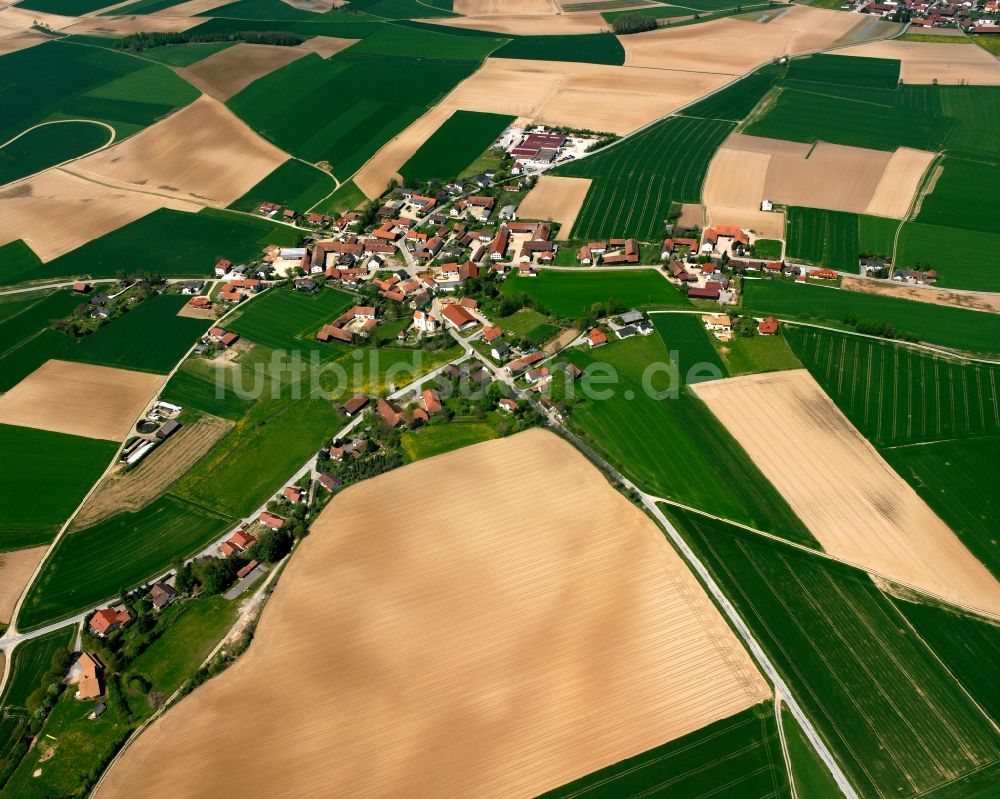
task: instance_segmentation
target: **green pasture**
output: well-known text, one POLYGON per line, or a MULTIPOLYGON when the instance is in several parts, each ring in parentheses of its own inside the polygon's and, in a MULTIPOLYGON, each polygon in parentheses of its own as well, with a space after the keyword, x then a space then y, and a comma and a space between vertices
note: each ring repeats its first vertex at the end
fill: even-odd
POLYGON ((897 230, 900 224, 899 220, 890 218, 867 215, 858 215, 858 235, 859 253, 876 257, 888 257, 892 255, 897 230))
POLYGON ((422 144, 399 170, 405 182, 420 183, 435 179, 453 179, 495 141, 505 128, 513 122, 514 118, 506 115, 457 110, 422 144))
POLYGON ((514 274, 505 281, 501 292, 508 295, 528 294, 541 304, 545 310, 560 317, 577 318, 589 312, 592 306, 612 299, 620 301, 627 306, 639 308, 660 307, 689 307, 689 304, 676 288, 653 270, 640 270, 563 272, 546 270, 534 277, 524 277, 514 274))
POLYGON ((123 512, 90 527, 62 538, 37 579, 30 587, 18 619, 18 629, 30 630, 82 611, 119 595, 123 587, 130 587, 151 579, 167 569, 174 558, 191 556, 218 536, 234 521, 230 517, 167 493, 137 513, 123 512))
POLYGON ((19 346, 48 327, 52 321, 66 316, 72 312, 75 307, 86 300, 70 290, 60 290, 53 292, 33 292, 8 296, 19 300, 17 313, 0 319, 0 356, 19 346), (27 303, 21 304, 26 299, 27 303))
POLYGON ((38 679, 49 670, 53 658, 59 651, 68 649, 73 645, 75 629, 68 626, 23 642, 14 650, 8 679, 0 699, 0 706, 7 708, 19 707, 23 709, 30 694, 39 687, 38 679))
POLYGON ((250 409, 257 398, 241 398, 233 388, 245 386, 250 389, 254 384, 254 375, 252 369, 240 368, 235 369, 222 365, 217 365, 203 358, 186 359, 161 392, 162 398, 173 403, 234 421, 240 420, 250 409))
MULTIPOLYGON (((802 542, 814 545, 813 539, 794 513, 710 411, 671 370, 668 351, 662 339, 656 334, 630 338, 589 351, 581 349, 565 352, 566 358, 583 369, 599 370, 591 387, 594 393, 589 398, 581 391, 581 398, 570 412, 570 426, 591 442, 614 465, 646 491, 802 542), (603 382, 609 366, 611 370, 610 382, 603 382)), ((587 388, 589 378, 577 382, 587 388)))
POLYGON ((23 239, 17 239, 8 243, 0 246, 0 284, 7 284, 19 282, 38 270, 42 266, 39 258, 23 239))
POLYGON ((230 209, 253 212, 264 202, 273 202, 293 209, 301 213, 307 211, 335 191, 336 185, 333 179, 329 174, 298 159, 292 158, 282 164, 242 196, 229 205, 230 209))
POLYGON ((589 178, 593 181, 574 225, 574 236, 592 240, 606 237, 635 237, 645 241, 657 241, 664 236, 666 218, 673 202, 700 202, 702 185, 709 162, 717 149, 733 129, 733 123, 716 120, 685 117, 671 117, 630 138, 593 155, 556 168, 552 174, 589 178))
POLYGON ((1000 273, 995 254, 1000 252, 1000 232, 971 231, 952 226, 942 226, 926 224, 919 222, 905 222, 899 237, 895 264, 902 267, 933 268, 939 273, 936 285, 985 291, 1000 291, 1000 273))
POLYGON ((783 244, 781 240, 775 239, 756 239, 753 244, 753 251, 754 257, 767 260, 781 260, 783 244))
POLYGON ((508 316, 498 318, 495 323, 504 331, 519 336, 527 337, 533 331, 542 326, 550 324, 548 317, 532 308, 523 308, 508 316))
POLYGON ((611 799, 668 796, 672 799, 747 799, 751 797, 786 799, 790 797, 787 774, 782 754, 772 702, 768 701, 716 722, 648 751, 599 770, 559 788, 542 794, 539 799, 611 799))
POLYGON ((666 508, 754 633, 862 796, 892 796, 908 799, 919 796, 950 797, 971 796, 997 782, 1000 740, 991 724, 917 635, 902 624, 892 605, 864 573, 791 548, 707 517, 666 508))
POLYGON ((10 182, 64 162, 82 156, 107 144, 112 134, 104 126, 82 121, 74 121, 45 125, 31 130, 15 140, 0 148, 0 184, 10 182))
POLYGON ((742 309, 757 315, 775 314, 782 318, 812 320, 839 325, 847 312, 862 318, 882 321, 892 325, 896 330, 913 332, 924 341, 971 352, 992 352, 998 349, 996 342, 1000 341, 1000 316, 984 312, 906 300, 900 298, 846 291, 835 288, 782 280, 745 280, 742 309))
POLYGON ((471 445, 496 438, 497 434, 492 426, 484 422, 454 422, 425 426, 417 430, 404 432, 401 437, 401 444, 410 462, 430 457, 471 445))
POLYGON ((0 484, 0 551, 20 548, 48 543, 101 475, 117 451, 118 443, 4 424, 0 424, 0 450, 3 454, 0 484))
POLYGON ((336 191, 328 198, 323 201, 313 210, 318 213, 325 213, 337 215, 348 211, 361 209, 368 203, 368 199, 352 180, 342 182, 336 191))
POLYGON ((785 336, 780 331, 778 335, 745 337, 736 336, 729 342, 719 342, 713 338, 713 342, 718 349, 729 375, 735 376, 801 368, 802 364, 791 350, 785 336))
POLYGON ((1000 163, 988 164, 947 156, 942 163, 941 174, 933 184, 933 190, 922 199, 916 222, 957 228, 966 231, 997 233, 997 220, 1000 215, 1000 163))
POLYGON ((334 343, 332 347, 316 341, 315 334, 323 325, 331 322, 356 303, 355 297, 342 291, 324 288, 315 294, 307 294, 287 288, 272 288, 246 305, 234 318, 227 322, 228 328, 253 341, 272 349, 302 349, 322 353, 325 359, 342 356, 347 348, 334 343))
POLYGON ((711 341, 715 339, 705 328, 699 314, 681 313, 658 313, 651 315, 655 328, 671 354, 671 358, 679 367, 682 378, 687 384, 729 376, 728 371, 711 341))

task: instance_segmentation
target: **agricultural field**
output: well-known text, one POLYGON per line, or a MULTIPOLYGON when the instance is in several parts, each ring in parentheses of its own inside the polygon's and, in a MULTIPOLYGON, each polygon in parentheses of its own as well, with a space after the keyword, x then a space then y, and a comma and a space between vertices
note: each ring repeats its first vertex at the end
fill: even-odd
POLYGON ((927 224, 957 227, 965 230, 991 232, 996 230, 995 220, 1000 212, 1000 165, 990 165, 947 156, 943 161, 941 174, 933 184, 933 190, 922 200, 916 221, 927 224))
POLYGON ((552 324, 545 315, 535 310, 524 308, 506 317, 502 317, 496 320, 496 324, 506 333, 510 333, 519 338, 526 338, 533 346, 539 346, 560 331, 558 326, 552 324))
POLYGON ((528 294, 544 307, 547 312, 566 318, 577 318, 589 312, 595 303, 603 303, 611 299, 618 300, 630 307, 689 307, 689 303, 674 286, 653 270, 624 270, 620 272, 562 272, 546 270, 534 277, 521 277, 515 274, 505 281, 502 291, 505 295, 528 294))
POLYGON ((276 169, 242 196, 229 205, 231 209, 254 212, 263 202, 273 202, 293 209, 301 213, 309 210, 334 192, 336 186, 331 176, 316 168, 297 159, 291 158, 276 169))
POLYGON ((921 639, 901 623, 892 605, 864 573, 827 561, 708 518, 668 508, 685 538, 693 545, 789 684, 802 706, 832 749, 861 795, 950 798, 974 795, 997 781, 1000 744, 991 723, 929 651, 921 639))
POLYGON ((5 354, 46 329, 53 320, 67 316, 81 302, 81 298, 68 289, 54 292, 32 292, 19 295, 8 295, 0 309, 12 307, 17 311, 0 317, 0 356, 5 354), (17 301, 16 306, 11 304, 12 299, 17 301))
MULTIPOLYGON (((205 42, 203 43, 194 43, 170 45, 147 49, 143 54, 147 58, 173 67, 188 67, 210 56, 235 45, 235 42, 205 42)), ((128 11, 135 6, 146 1, 140 0, 140 3, 118 9, 115 13, 138 13, 138 11, 128 11)), ((177 4, 172 0, 165 0, 171 5, 177 4)))
POLYGON ((68 121, 55 124, 48 124, 31 129, 15 140, 0 147, 0 184, 10 182, 86 154, 103 146, 111 140, 112 132, 103 126, 84 121, 68 121))
POLYGON ((474 160, 495 141, 502 131, 515 120, 512 116, 457 110, 432 134, 400 168, 400 174, 406 183, 421 183, 434 179, 445 180, 455 178, 474 160))
POLYGON ((24 708, 29 695, 38 687, 38 678, 49 669, 53 656, 60 650, 67 649, 73 644, 74 630, 68 626, 22 643, 15 649, 11 664, 10 675, 0 699, 0 706, 7 708, 24 708))
POLYGON ((85 610, 101 602, 120 595, 123 588, 137 585, 158 575, 167 569, 174 558, 190 556, 224 532, 233 520, 224 515, 168 493, 137 513, 121 513, 87 529, 64 536, 29 590, 17 621, 20 630, 29 630, 85 610))
POLYGON ((688 383, 698 382, 728 376, 728 371, 712 343, 715 339, 705 329, 700 315, 685 313, 658 313, 651 316, 656 329, 671 355, 671 360, 676 363, 688 383))
MULTIPOLYGON (((227 101, 229 107, 257 132, 283 149, 309 162, 327 161, 334 175, 343 180, 349 177, 383 145, 413 122, 446 93, 478 67, 479 60, 446 58, 447 46, 432 50, 429 42, 422 56, 359 51, 363 42, 328 59, 312 53, 259 79, 227 101), (326 109, 324 116, 314 124, 303 125, 297 110, 304 104, 326 109), (372 87, 393 84, 393 92, 372 95, 372 87)), ((481 40, 444 37, 464 42, 481 40)))
MULTIPOLYGON (((769 701, 636 756, 622 761, 542 795, 539 799, 619 799, 623 797, 657 796, 667 789, 672 799, 695 799, 709 795, 715 799, 747 799, 751 797, 768 797, 782 799, 789 797, 788 777, 782 756, 773 706, 769 701)), ((800 794, 804 799, 831 799, 818 794, 800 794)))
POLYGON ((842 793, 825 763, 821 760, 815 750, 806 738, 799 724, 787 709, 783 707, 781 713, 781 723, 783 728, 791 773, 790 778, 796 788, 796 792, 799 797, 814 797, 818 799, 837 799, 842 793))
POLYGON ((568 63, 576 62, 609 65, 623 65, 625 61, 625 52, 617 37, 609 33, 595 33, 571 35, 527 35, 510 37, 510 41, 493 52, 491 56, 497 58, 547 60, 568 63))
POLYGON ((623 142, 594 155, 555 169, 552 174, 589 178, 593 181, 573 230, 574 237, 593 240, 605 237, 635 237, 645 241, 657 241, 663 237, 665 221, 672 203, 697 202, 701 201, 701 187, 711 158, 734 126, 730 122, 682 117, 672 117, 623 142))
POLYGON ((899 82, 900 62, 896 59, 819 54, 808 58, 791 60, 788 64, 785 81, 795 84, 801 82, 839 85, 865 88, 894 89, 899 82))
POLYGON ((583 369, 594 363, 609 365, 616 375, 615 383, 597 383, 597 390, 614 392, 610 397, 578 401, 569 413, 570 427, 582 435, 616 467, 646 491, 810 545, 816 543, 800 520, 722 425, 718 423, 706 406, 668 373, 669 353, 658 334, 634 337, 590 351, 580 349, 564 352, 567 359, 583 369), (666 396, 651 396, 643 387, 645 381, 654 392, 663 392, 666 396), (718 486, 739 486, 738 490, 720 490, 718 486), (666 392, 677 389, 674 396, 666 392))
POLYGON ((247 413, 256 401, 255 397, 240 398, 232 388, 237 385, 252 387, 254 382, 252 369, 238 364, 234 367, 217 367, 213 362, 199 358, 190 358, 184 361, 161 392, 161 396, 168 401, 189 408, 233 421, 237 421, 247 413))
POLYGON ((759 315, 775 314, 784 319, 811 319, 840 326, 845 315, 851 313, 862 319, 878 320, 890 324, 897 330, 911 332, 927 342, 970 352, 992 352, 998 349, 995 342, 1000 341, 1000 316, 984 312, 912 301, 893 297, 844 291, 823 286, 780 280, 745 280, 742 310, 759 315))
POLYGON ((766 336, 757 335, 749 338, 735 336, 731 342, 720 342, 712 337, 712 344, 716 346, 729 374, 735 376, 801 368, 802 364, 792 351, 784 335, 780 333, 776 335, 766 336))
POLYGON ((433 4, 416 0, 351 0, 350 8, 375 16, 396 19, 446 17, 455 16, 450 10, 437 7, 433 4))
POLYGON ((117 443, 29 428, 0 424, 0 448, 8 462, 17 464, 17 479, 9 473, 0 485, 0 551, 44 544, 51 540, 57 530, 73 511, 110 462, 117 449, 117 443), (31 486, 30 494, 25 493, 25 486, 31 486))
POLYGON ((477 795, 487 782, 495 796, 533 796, 765 702, 771 692, 736 638, 684 564, 647 517, 612 489, 601 474, 566 442, 545 431, 532 430, 427 459, 351 487, 334 498, 281 576, 282 584, 265 609, 255 640, 240 666, 208 682, 147 730, 111 769, 97 796, 101 799, 161 794, 242 793, 361 796, 382 793, 451 796, 477 795), (496 726, 454 713, 499 680, 508 686, 504 723, 496 726), (435 754, 418 762, 410 756, 412 738, 379 734, 389 726, 418 729, 435 754), (317 752, 310 740, 351 754, 327 768, 308 768, 317 752), (333 636, 343 641, 334 674, 327 654, 314 643, 333 636), (253 725, 260 748, 232 747, 226 742, 253 725), (291 692, 282 688, 290 656, 296 659, 297 686, 291 692), (448 484, 446 494, 428 501, 425 486, 448 484), (260 756, 261 751, 281 752, 281 770, 260 756), (274 686, 258 692, 248 707, 246 685, 274 686), (304 737, 294 718, 308 718, 312 734, 304 737), (375 758, 386 765, 376 770, 354 767, 375 758), (595 645, 616 656, 593 659, 595 645), (229 768, 204 767, 225 758, 229 768), (483 648, 483 629, 491 630, 489 645, 483 648), (548 701, 536 702, 540 684, 548 701), (373 529, 382 545, 371 547, 373 529))
POLYGON ((747 117, 781 77, 785 70, 773 65, 768 65, 757 70, 732 84, 689 106, 679 113, 684 116, 688 116, 724 120, 735 122, 740 121, 747 117))
POLYGON ((362 209, 369 200, 352 179, 341 183, 340 187, 328 198, 320 203, 313 211, 317 212, 338 215, 347 211, 362 209))
POLYGON ((858 267, 858 256, 861 251, 858 234, 859 218, 857 214, 793 206, 787 209, 787 257, 843 271, 856 271, 858 267))
POLYGON ((20 282, 24 275, 30 274, 40 266, 41 261, 31 248, 21 239, 18 239, 0 246, 0 284, 6 284, 20 282))
POLYGON ((57 14, 67 16, 81 16, 103 8, 108 4, 107 0, 21 0, 16 7, 48 14, 57 14))
POLYGON ((308 295, 285 288, 273 288, 256 298, 226 323, 228 328, 257 343, 275 350, 292 350, 317 351, 324 360, 342 356, 349 349, 336 344, 332 347, 316 341, 315 334, 323 325, 331 322, 356 303, 356 298, 342 291, 325 288, 314 295, 308 295))
POLYGON ((434 456, 467 446, 496 438, 498 434, 490 424, 483 422, 458 422, 454 421, 446 424, 427 426, 415 431, 405 431, 401 437, 401 444, 410 462, 434 456))
POLYGON ((934 268, 938 273, 937 286, 963 288, 982 291, 1000 291, 1000 273, 989 257, 984 257, 984 253, 995 253, 1000 251, 1000 233, 981 231, 973 232, 956 227, 931 225, 918 222, 905 222, 901 230, 896 256, 896 265, 901 266, 910 266, 923 269, 934 268))

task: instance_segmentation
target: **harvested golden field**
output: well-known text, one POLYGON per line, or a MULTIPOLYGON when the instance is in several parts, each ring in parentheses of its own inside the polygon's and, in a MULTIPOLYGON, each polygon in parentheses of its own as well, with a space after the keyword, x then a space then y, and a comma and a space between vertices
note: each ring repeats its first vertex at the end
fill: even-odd
MULTIPOLYGON (((26 586, 35 569, 47 550, 47 546, 37 547, 6 552, 0 552, 0 623, 9 623, 18 599, 26 586)), ((3 672, 3 663, 0 659, 0 677, 3 672)))
POLYGON ((884 280, 864 279, 859 277, 843 276, 841 280, 841 288, 852 291, 898 297, 910 300, 996 313, 1000 313, 1000 295, 977 292, 939 289, 924 285, 911 285, 884 280))
MULTIPOLYGON (((77 17, 54 14, 32 10, 23 9, 13 5, 8 5, 0 9, 0 35, 14 34, 31 31, 31 26, 37 22, 45 25, 55 30, 60 30, 78 22, 77 17)), ((45 36, 46 41, 52 37, 45 36)))
POLYGON ((537 182, 518 207, 518 216, 523 219, 547 220, 557 222, 561 225, 557 239, 563 241, 568 240, 573 226, 591 185, 591 179, 540 175, 537 182))
POLYGON ((625 65, 742 75, 754 67, 782 56, 803 53, 828 47, 866 21, 856 15, 804 6, 791 6, 765 24, 746 19, 727 18, 684 27, 658 29, 654 31, 618 37, 626 51, 625 65))
POLYGON ((706 178, 704 197, 709 204, 757 209, 765 199, 778 203, 901 218, 906 214, 924 172, 934 157, 933 153, 903 148, 895 153, 819 142, 815 146, 736 133, 729 137, 712 160, 706 178))
POLYGON ((467 110, 509 114, 530 119, 539 123, 606 131, 624 135, 716 89, 728 80, 723 76, 705 73, 683 74, 657 69, 629 69, 617 66, 515 59, 486 59, 482 68, 456 87, 444 101, 446 105, 467 110), (616 97, 614 104, 606 101, 611 95, 616 97))
POLYGON ((889 40, 863 44, 838 50, 834 54, 841 55, 896 59, 901 61, 900 78, 904 84, 945 84, 1000 85, 1000 61, 985 50, 970 41, 966 44, 955 44, 947 42, 922 42, 889 40))
POLYGON ((700 203, 683 203, 681 206, 681 213, 677 220, 677 224, 683 228, 704 228, 706 225, 706 209, 704 205, 700 203))
POLYGON ((162 207, 185 211, 197 212, 203 206, 148 192, 137 192, 103 186, 73 175, 59 169, 51 169, 9 185, 0 190, 0 245, 22 237, 43 262, 47 262, 88 242, 162 207))
POLYGON ((179 798, 212 796, 474 797, 527 798, 737 712, 771 695, 750 659, 693 576, 650 520, 614 490, 584 457, 551 433, 537 429, 428 459, 350 487, 332 501, 284 572, 245 656, 156 721, 111 769, 95 795, 101 799, 167 794, 179 798), (253 745, 232 746, 253 730, 253 745))
POLYGON ((758 208, 739 207, 723 205, 706 204, 706 222, 707 226, 726 225, 733 225, 751 230, 757 238, 785 239, 785 215, 783 211, 762 211, 758 208))
POLYGON ((123 441, 130 432, 136 419, 164 381, 163 376, 116 368, 51 359, 45 363, 0 397, 0 423, 16 425, 93 438, 123 441))
POLYGON ((552 0, 454 0, 453 7, 454 12, 465 16, 484 15, 540 14, 554 14, 559 10, 552 0))
POLYGON ((215 207, 225 207, 241 196, 288 159, 288 155, 256 134, 219 101, 204 95, 186 107, 123 142, 74 162, 68 172, 126 189, 140 188, 215 207))
POLYGON ((234 426, 232 421, 206 415, 185 426, 157 447, 134 468, 127 471, 119 470, 107 475, 89 497, 72 521, 71 531, 83 529, 122 511, 138 511, 165 492, 172 483, 196 463, 221 438, 234 426))
POLYGON ((128 15, 129 16, 87 17, 63 29, 67 34, 77 34, 103 36, 119 36, 142 32, 182 32, 205 22, 205 18, 176 16, 128 15))
POLYGON ((26 21, 19 15, 8 15, 12 8, 0 9, 0 55, 6 54, 42 43, 51 39, 51 37, 30 27, 31 23, 26 21))
POLYGON ((304 41, 298 48, 307 50, 318 54, 325 59, 330 57, 356 43, 359 40, 325 36, 315 36, 304 41))
POLYGON ((964 606, 995 615, 1000 614, 1000 584, 846 418, 805 369, 726 379, 692 386, 780 492, 829 554, 871 571, 880 576, 964 606))
POLYGON ((225 101, 259 78, 302 57, 310 54, 310 48, 240 43, 224 49, 188 67, 175 69, 177 73, 207 94, 221 101, 225 101))
POLYGON ((395 178, 403 181, 397 172, 416 151, 452 114, 455 109, 448 104, 446 100, 436 105, 382 147, 353 177, 354 182, 368 198, 374 199, 384 192, 389 182, 395 178))
POLYGON ((522 13, 508 13, 504 15, 486 15, 427 19, 422 21, 440 25, 489 31, 503 34, 526 35, 566 35, 602 32, 611 28, 598 12, 580 12, 569 15, 549 15, 522 13))
POLYGON ((207 15, 206 13, 229 3, 225 0, 188 0, 186 2, 153 12, 152 16, 190 16, 207 15))

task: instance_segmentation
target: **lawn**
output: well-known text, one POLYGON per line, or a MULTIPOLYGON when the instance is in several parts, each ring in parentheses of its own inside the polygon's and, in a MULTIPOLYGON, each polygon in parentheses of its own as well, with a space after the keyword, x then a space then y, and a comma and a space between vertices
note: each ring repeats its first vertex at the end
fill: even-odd
POLYGON ((766 260, 780 260, 782 256, 783 241, 775 239, 756 239, 753 244, 753 253, 754 257, 766 260))
POLYGON ((577 318, 589 312, 593 305, 615 299, 630 307, 690 307, 687 301, 674 286, 653 270, 641 270, 564 272, 545 270, 534 277, 521 277, 515 274, 506 280, 501 291, 507 295, 524 293, 534 298, 550 313, 567 318, 577 318))
POLYGON ((666 219, 672 203, 699 202, 704 178, 712 156, 734 127, 732 122, 686 117, 672 117, 655 124, 637 135, 605 149, 596 154, 556 168, 551 174, 589 178, 593 181, 573 228, 574 237, 593 240, 609 237, 634 237, 647 242, 657 241, 663 237, 666 219))
POLYGON ((293 157, 278 167, 241 197, 230 204, 229 208, 244 211, 254 211, 264 202, 271 202, 291 208, 301 213, 305 212, 334 192, 336 185, 332 177, 327 173, 293 157))
POLYGON ((890 601, 878 591, 867 575, 708 518, 667 508, 782 675, 862 796, 892 796, 909 799, 943 789, 934 796, 972 796, 996 783, 1000 770, 1000 742, 990 722, 969 699, 949 672, 934 658, 921 639, 903 626, 890 601))
POLYGON ((132 587, 152 578, 168 568, 174 558, 192 555, 222 533, 233 519, 167 493, 137 513, 119 513, 93 526, 64 537, 29 590, 18 619, 18 629, 29 630, 85 610, 118 595, 124 587, 132 587))
POLYGON ((0 148, 0 184, 10 182, 64 162, 82 156, 103 146, 110 140, 111 134, 104 126, 82 121, 71 121, 34 128, 19 138, 0 148))
POLYGON ((815 542, 795 514, 710 411, 670 372, 668 351, 662 339, 657 334, 635 337, 589 351, 579 349, 566 352, 566 358, 581 368, 602 369, 591 387, 585 377, 576 392, 581 398, 569 413, 570 427, 590 441, 617 468, 646 491, 815 546, 815 542), (607 383, 603 378, 609 366, 612 376, 607 383))
POLYGON ((23 548, 49 542, 103 472, 117 451, 118 443, 22 427, 0 424, 0 447, 4 460, 3 478, 0 482, 0 551, 23 548))
POLYGON ((411 462, 437 455, 467 446, 496 438, 497 434, 492 426, 484 422, 451 422, 421 428, 415 431, 405 431, 401 437, 401 443, 409 461, 411 462))
POLYGON ((772 65, 768 65, 757 70, 679 112, 681 115, 733 121, 740 121, 748 116, 784 73, 785 69, 772 65))
MULTIPOLYGON (((753 796, 786 799, 790 796, 787 775, 780 745, 772 702, 768 701, 721 720, 641 754, 602 769, 542 795, 538 799, 611 799, 668 796, 672 799, 748 799, 753 796)), ((824 799, 812 794, 808 799, 824 799)))
MULTIPOLYGON (((349 177, 382 146, 420 116, 454 86, 478 68, 482 55, 462 60, 447 56, 456 52, 445 42, 412 43, 396 52, 391 48, 398 35, 380 33, 326 60, 312 53, 253 82, 227 102, 230 108, 260 134, 288 152, 310 162, 327 161, 333 174, 343 180, 349 177), (303 125, 300 110, 306 106, 319 110, 303 125), (393 92, 372 92, 372 86, 393 85, 393 92)), ((480 43, 481 38, 439 37, 463 43, 480 43)), ((386 31, 408 31, 394 26, 386 26, 386 31)))
POLYGON ((52 659, 58 651, 67 649, 73 645, 75 629, 71 627, 65 627, 23 642, 14 651, 9 676, 0 700, 0 706, 24 708, 28 697, 39 685, 38 679, 50 669, 52 659))
POLYGON ((791 775, 798 797, 813 799, 840 799, 844 795, 837 785, 828 767, 823 762, 807 739, 798 723, 788 710, 783 706, 781 713, 781 723, 783 728, 791 769, 791 775))
POLYGON ((436 179, 453 179, 495 141, 505 128, 513 122, 514 118, 506 115, 457 110, 417 149, 400 169, 401 176, 407 183, 421 183, 436 179))
POLYGON ((839 270, 857 271, 860 248, 858 235, 859 227, 859 215, 852 213, 794 206, 789 206, 788 211, 787 234, 787 257, 839 270))
POLYGON ((734 376, 802 368, 802 364, 791 350, 784 335, 780 333, 772 336, 735 337, 729 342, 715 342, 730 375, 734 376))
POLYGON ((846 313, 853 313, 860 317, 889 323, 897 330, 910 331, 925 341, 970 352, 992 352, 1000 350, 1000 315, 960 308, 930 304, 809 284, 802 284, 781 280, 745 280, 742 309, 759 315, 774 314, 786 319, 800 318, 840 324, 846 313))
POLYGON ((656 330, 664 342, 673 362, 677 364, 686 383, 693 383, 730 376, 713 343, 714 337, 706 331, 700 315, 687 313, 659 313, 651 316, 656 330))
POLYGON ((541 326, 550 324, 547 316, 533 309, 524 308, 510 315, 496 319, 496 323, 504 332, 508 332, 520 337, 527 337, 529 333, 541 326))

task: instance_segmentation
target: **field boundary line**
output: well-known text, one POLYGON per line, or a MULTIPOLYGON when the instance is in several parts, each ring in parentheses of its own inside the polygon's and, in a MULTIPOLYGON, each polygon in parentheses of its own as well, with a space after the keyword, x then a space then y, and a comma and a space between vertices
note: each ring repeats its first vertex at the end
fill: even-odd
POLYGON ((776 692, 774 702, 774 710, 778 733, 782 754, 787 772, 791 799, 799 799, 798 793, 793 773, 790 754, 788 750, 781 711, 782 701, 781 694, 776 692))

